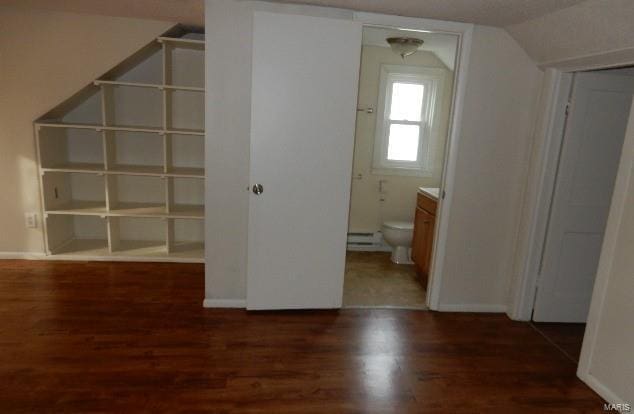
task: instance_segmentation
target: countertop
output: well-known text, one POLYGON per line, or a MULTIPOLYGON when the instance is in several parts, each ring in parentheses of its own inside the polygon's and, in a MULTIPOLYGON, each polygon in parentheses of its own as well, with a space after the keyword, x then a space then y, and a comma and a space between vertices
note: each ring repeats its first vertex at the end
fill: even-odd
POLYGON ((439 197, 439 188, 422 187, 418 187, 418 192, 425 195, 430 197, 437 201, 438 201, 439 197))

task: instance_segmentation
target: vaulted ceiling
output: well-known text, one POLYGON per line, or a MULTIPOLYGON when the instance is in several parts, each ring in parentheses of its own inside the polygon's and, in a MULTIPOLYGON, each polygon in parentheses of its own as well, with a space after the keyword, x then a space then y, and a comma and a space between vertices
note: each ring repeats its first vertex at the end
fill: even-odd
MULTIPOLYGON (((363 11, 475 23, 502 27, 532 19, 579 3, 584 0, 284 0, 287 2, 335 7, 363 11)), ((72 12, 173 21, 191 25, 204 25, 204 0, 0 0, 0 5, 72 12)))

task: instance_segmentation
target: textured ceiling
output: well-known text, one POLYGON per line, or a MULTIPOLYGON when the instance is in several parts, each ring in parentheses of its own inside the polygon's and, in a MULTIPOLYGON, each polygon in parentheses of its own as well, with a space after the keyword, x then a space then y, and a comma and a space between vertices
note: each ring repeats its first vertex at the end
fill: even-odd
MULTIPOLYGON (((538 17, 579 3, 584 0, 286 0, 286 2, 336 7, 363 11, 466 22, 504 27, 538 17)), ((172 21, 192 25, 203 25, 203 0, 0 0, 0 5, 8 5, 18 7, 30 7, 39 9, 152 19, 172 21)))
POLYGON ((328 6, 355 10, 433 19, 456 21, 503 27, 528 20, 580 3, 586 0, 283 0, 284 2, 328 6))
POLYGON ((186 25, 199 26, 204 26, 204 0, 199 0, 0 0, 0 5, 21 8, 28 8, 44 10, 125 17, 159 20, 181 23, 186 25))

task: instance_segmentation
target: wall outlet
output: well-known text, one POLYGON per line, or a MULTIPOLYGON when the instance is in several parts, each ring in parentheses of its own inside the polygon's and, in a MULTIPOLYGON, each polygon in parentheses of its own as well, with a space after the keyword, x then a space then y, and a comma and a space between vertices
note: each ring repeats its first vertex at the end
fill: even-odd
POLYGON ((37 213, 25 213, 25 223, 27 228, 37 228, 38 226, 37 213))

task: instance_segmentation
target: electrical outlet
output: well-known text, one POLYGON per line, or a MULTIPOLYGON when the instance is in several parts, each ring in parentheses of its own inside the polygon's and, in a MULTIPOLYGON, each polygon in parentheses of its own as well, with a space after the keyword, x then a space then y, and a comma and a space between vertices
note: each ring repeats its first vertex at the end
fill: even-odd
POLYGON ((37 228, 38 224, 37 218, 37 214, 35 213, 25 213, 25 223, 27 228, 37 228))

